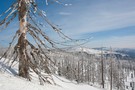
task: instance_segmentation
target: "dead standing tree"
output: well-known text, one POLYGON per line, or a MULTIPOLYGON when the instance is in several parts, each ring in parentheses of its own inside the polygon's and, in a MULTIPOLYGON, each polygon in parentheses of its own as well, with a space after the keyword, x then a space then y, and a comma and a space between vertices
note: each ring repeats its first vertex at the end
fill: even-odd
POLYGON ((29 2, 27 1, 29 0, 19 0, 18 3, 19 7, 18 8, 19 17, 20 29, 19 30, 20 36, 18 40, 17 46, 19 55, 19 76, 21 76, 25 78, 29 78, 29 72, 28 74, 29 67, 28 62, 27 49, 27 45, 26 32, 28 31, 27 26, 27 15, 28 11, 27 7, 29 2))
MULTIPOLYGON (((19 29, 16 33, 11 42, 9 45, 8 49, 6 51, 0 59, 1 60, 2 60, 4 56, 5 60, 3 62, 7 61, 6 60, 7 57, 8 59, 8 63, 10 63, 10 68, 17 60, 19 63, 19 76, 26 78, 30 80, 31 79, 29 73, 30 69, 31 70, 38 75, 40 82, 40 84, 43 84, 43 82, 54 83, 52 78, 50 68, 52 68, 54 65, 48 65, 48 62, 52 62, 50 63, 53 64, 53 62, 47 55, 44 49, 47 47, 41 38, 41 37, 43 38, 45 42, 47 42, 53 47, 55 47, 56 44, 61 44, 52 40, 43 32, 38 23, 34 21, 33 17, 31 15, 35 16, 37 15, 44 19, 47 24, 51 26, 52 30, 54 30, 60 37, 69 40, 73 40, 71 39, 62 33, 58 27, 50 22, 44 14, 44 11, 43 11, 38 8, 36 3, 35 0, 17 0, 14 4, 10 6, 8 10, 7 10, 3 13, 0 16, 7 16, 1 21, 0 22, 0 26, 3 26, 4 28, 2 30, 8 26, 16 17, 18 14, 19 22, 19 29), (26 35, 30 35, 36 43, 37 47, 32 44, 26 37, 28 36, 26 35), (41 73, 43 68, 44 66, 44 70, 47 75, 46 76, 41 73), (15 46, 13 44, 16 38, 18 41, 15 46), (12 53, 9 53, 10 51, 13 46, 14 48, 12 53), (9 54, 10 54, 11 57, 9 57, 9 54), (52 67, 48 67, 51 66, 53 66, 52 67), (40 64, 42 63, 43 65, 40 64)), ((53 0, 55 1, 60 4, 62 4, 57 0, 53 0)))

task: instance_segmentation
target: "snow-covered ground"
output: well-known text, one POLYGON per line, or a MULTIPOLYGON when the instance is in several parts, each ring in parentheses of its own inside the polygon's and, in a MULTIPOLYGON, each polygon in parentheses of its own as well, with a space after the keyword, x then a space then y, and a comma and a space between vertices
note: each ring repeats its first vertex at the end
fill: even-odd
POLYGON ((130 71, 130 72, 126 79, 125 80, 125 85, 126 89, 124 90, 135 90, 135 74, 133 72, 135 71, 130 71))
POLYGON ((35 82, 30 82, 24 79, 17 76, 10 75, 5 73, 1 73, 0 71, 0 90, 102 90, 97 88, 96 88, 89 85, 79 85, 71 82, 63 78, 60 78, 66 82, 64 82, 56 78, 54 78, 54 79, 57 84, 58 85, 53 85, 45 84, 44 86, 40 85, 37 83, 39 81, 35 82))
POLYGON ((110 54, 110 53, 114 54, 118 54, 122 56, 128 56, 128 55, 121 53, 113 51, 110 51, 110 49, 104 49, 106 50, 103 49, 102 51, 97 49, 89 48, 81 47, 77 47, 79 48, 73 48, 69 51, 77 51, 88 52, 86 53, 91 54, 100 55, 101 53, 106 54, 110 54))
POLYGON ((79 47, 77 48, 73 48, 69 51, 79 51, 86 52, 90 54, 101 54, 101 50, 98 50, 90 48, 86 48, 82 47, 84 48, 79 47))
POLYGON ((0 61, 0 70, 3 70, 1 71, 0 72, 0 90, 103 90, 86 84, 78 84, 74 82, 72 82, 62 77, 60 77, 53 75, 53 78, 56 84, 56 85, 45 84, 44 86, 39 84, 38 78, 36 81, 34 74, 33 73, 34 80, 31 81, 31 82, 27 80, 16 75, 17 73, 17 66, 18 68, 17 63, 12 69, 8 69, 8 68, 5 64, 4 65, 2 61, 0 61), (5 72, 2 71, 5 70, 5 72))

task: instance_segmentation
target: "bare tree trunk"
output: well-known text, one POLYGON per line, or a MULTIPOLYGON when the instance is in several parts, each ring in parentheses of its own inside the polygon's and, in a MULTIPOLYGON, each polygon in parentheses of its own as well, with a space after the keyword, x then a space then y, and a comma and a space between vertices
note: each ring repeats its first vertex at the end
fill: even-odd
POLYGON ((84 82, 84 62, 83 51, 83 47, 81 53, 82 58, 81 63, 81 73, 82 71, 81 78, 81 82, 84 82))
POLYGON ((26 50, 27 44, 26 36, 27 28, 27 2, 26 4, 27 0, 19 0, 19 11, 18 9, 19 15, 20 28, 19 33, 20 31, 20 36, 18 40, 18 44, 19 56, 19 76, 23 77, 28 79, 29 77, 29 73, 28 72, 29 68, 28 61, 27 48, 26 50))
POLYGON ((111 61, 110 70, 110 90, 112 90, 112 86, 113 82, 112 79, 113 81, 113 77, 112 64, 112 49, 110 47, 110 53, 111 57, 110 55, 111 58, 110 63, 111 61))
POLYGON ((79 85, 80 81, 80 65, 78 60, 78 78, 77 82, 79 85))
POLYGON ((110 74, 111 78, 110 83, 110 90, 112 90, 112 80, 113 76, 112 75, 112 60, 111 63, 111 69, 110 74))
MULTIPOLYGON (((81 82, 84 82, 84 62, 82 57, 82 63, 81 63, 81 73, 83 73, 81 74, 81 82)), ((82 56, 83 57, 83 56, 82 56)))
POLYGON ((104 68, 103 55, 103 51, 101 49, 101 67, 102 79, 102 88, 104 88, 104 68))
POLYGON ((88 60, 87 71, 88 81, 88 85, 90 82, 90 60, 88 60))

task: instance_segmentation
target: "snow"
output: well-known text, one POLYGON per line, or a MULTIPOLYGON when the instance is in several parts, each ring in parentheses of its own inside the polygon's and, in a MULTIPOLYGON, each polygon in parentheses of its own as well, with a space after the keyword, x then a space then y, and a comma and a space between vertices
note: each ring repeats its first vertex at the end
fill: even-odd
POLYGON ((101 54, 101 50, 98 50, 90 48, 86 48, 82 47, 84 48, 78 47, 80 48, 72 48, 71 52, 72 51, 81 51, 86 52, 90 54, 101 54))
POLYGON ((124 90, 135 90, 135 77, 134 79, 135 75, 132 70, 131 72, 130 70, 129 74, 126 79, 127 79, 125 82, 125 86, 128 87, 124 90), (132 87, 131 85, 132 83, 132 87))
POLYGON ((97 88, 96 88, 89 85, 79 85, 71 82, 63 78, 60 78, 65 81, 67 82, 63 82, 56 78, 54 78, 54 79, 57 84, 58 85, 53 85, 45 84, 44 86, 40 85, 36 82, 32 82, 28 81, 25 79, 21 78, 17 76, 10 75, 5 73, 0 73, 0 90, 102 90, 97 88))
POLYGON ((76 51, 87 52, 89 54, 94 54, 98 56, 99 55, 101 55, 101 53, 106 54, 111 54, 109 53, 116 54, 120 55, 124 57, 124 56, 128 56, 129 55, 125 54, 113 51, 112 52, 108 49, 104 50, 100 51, 102 50, 92 49, 94 48, 81 47, 77 47, 79 48, 73 48, 72 51, 76 51))
MULTIPOLYGON (((75 82, 70 81, 62 77, 56 76, 58 75, 53 75, 53 78, 56 84, 57 85, 44 84, 46 85, 40 85, 38 79, 35 79, 31 81, 31 82, 27 80, 16 75, 17 74, 11 71, 13 71, 17 72, 17 65, 13 68, 12 69, 8 69, 8 66, 7 68, 5 64, 4 66, 1 60, 0 63, 1 70, 6 68, 6 72, 4 72, 0 71, 0 90, 103 90, 96 87, 85 84, 78 84, 75 82)), ((34 75, 33 73, 33 77, 35 77, 34 75)))

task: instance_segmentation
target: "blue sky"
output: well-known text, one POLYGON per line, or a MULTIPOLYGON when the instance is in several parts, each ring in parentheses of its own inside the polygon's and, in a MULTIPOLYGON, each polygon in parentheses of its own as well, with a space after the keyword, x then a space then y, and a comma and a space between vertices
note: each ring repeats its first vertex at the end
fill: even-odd
MULTIPOLYGON (((70 4, 68 5, 70 6, 65 6, 54 3, 50 3, 46 7, 45 3, 45 0, 38 2, 39 7, 43 9, 46 13, 48 18, 54 23, 60 26, 62 29, 64 33, 73 38, 74 38, 78 39, 91 37, 91 40, 84 46, 93 48, 94 47, 110 47, 110 46, 118 48, 135 48, 135 0, 60 0, 64 3, 70 4)), ((10 30, 6 30, 10 32, 3 31, 0 35, 1 40, 7 37, 8 41, 10 37, 11 36, 5 36, 14 33, 14 32, 15 31, 10 29, 16 29, 17 25, 15 24, 16 20, 9 26, 10 30)), ((3 1, 0 4, 0 13, 4 11, 14 0, 7 0, 3 1)), ((52 33, 48 34, 55 38, 55 35, 52 33)), ((4 40, 5 44, 1 41, 3 45, 6 45, 6 39, 4 40)))

